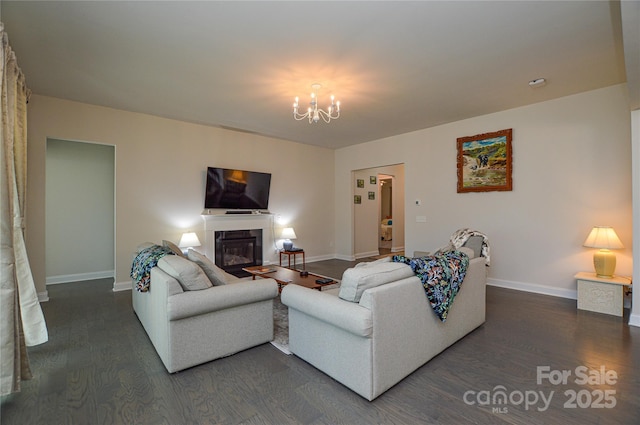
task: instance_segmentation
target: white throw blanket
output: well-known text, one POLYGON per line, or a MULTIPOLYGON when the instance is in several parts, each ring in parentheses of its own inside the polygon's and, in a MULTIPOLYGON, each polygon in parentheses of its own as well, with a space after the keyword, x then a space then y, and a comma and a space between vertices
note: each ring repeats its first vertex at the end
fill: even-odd
POLYGON ((448 244, 436 251, 437 252, 443 252, 451 250, 456 250, 463 246, 471 236, 478 236, 483 238, 481 254, 485 259, 487 266, 490 266, 490 245, 487 236, 483 233, 475 230, 471 230, 467 228, 462 228, 453 233, 448 244))

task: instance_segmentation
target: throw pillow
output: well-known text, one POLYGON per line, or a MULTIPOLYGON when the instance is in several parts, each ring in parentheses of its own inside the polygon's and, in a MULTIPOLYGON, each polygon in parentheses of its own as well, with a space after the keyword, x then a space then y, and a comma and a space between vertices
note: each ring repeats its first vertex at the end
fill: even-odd
POLYGON ((204 272, 210 281, 214 286, 225 285, 229 279, 226 272, 218 267, 210 260, 205 256, 198 252, 192 249, 188 249, 187 258, 197 264, 204 272))
POLYGON ((198 290, 206 289, 212 287, 211 283, 201 268, 195 263, 183 257, 175 255, 166 255, 158 261, 157 266, 169 275, 178 281, 185 291, 198 290))
POLYGON ((342 299, 353 302, 359 302, 364 291, 381 285, 413 276, 414 274, 410 267, 405 264, 387 261, 382 263, 373 262, 372 264, 347 269, 342 276, 340 291, 338 296, 342 299))
POLYGON ((169 248, 172 252, 178 256, 185 258, 186 258, 180 248, 172 242, 167 240, 163 240, 163 246, 169 248))

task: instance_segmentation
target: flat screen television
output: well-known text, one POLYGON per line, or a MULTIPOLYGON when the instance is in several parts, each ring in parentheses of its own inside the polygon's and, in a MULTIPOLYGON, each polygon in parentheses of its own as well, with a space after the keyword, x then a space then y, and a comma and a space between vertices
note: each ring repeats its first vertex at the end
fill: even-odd
POLYGON ((208 167, 207 171, 205 201, 204 209, 229 209, 262 210, 268 209, 268 205, 270 188, 271 174, 266 173, 233 169, 228 169, 212 167, 208 167))

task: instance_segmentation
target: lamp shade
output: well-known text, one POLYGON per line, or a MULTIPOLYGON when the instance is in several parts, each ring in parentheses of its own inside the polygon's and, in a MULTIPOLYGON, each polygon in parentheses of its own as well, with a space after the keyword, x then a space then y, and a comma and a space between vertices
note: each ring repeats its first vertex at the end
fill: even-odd
POLYGON ((608 226, 595 226, 591 231, 584 243, 583 246, 592 248, 609 249, 622 249, 624 247, 613 228, 608 226))
POLYGON ((592 248, 600 249, 594 253, 593 259, 595 271, 597 276, 603 278, 612 278, 614 274, 616 265, 616 257, 614 253, 609 250, 614 249, 622 249, 623 245, 613 229, 607 226, 595 226, 592 230, 583 245, 592 248))
POLYGON ((188 232, 183 234, 178 245, 180 248, 195 247, 201 246, 201 244, 195 232, 188 232))
POLYGON ((291 240, 292 239, 296 239, 296 235, 294 229, 291 227, 287 227, 282 230, 281 237, 283 239, 287 239, 291 240))

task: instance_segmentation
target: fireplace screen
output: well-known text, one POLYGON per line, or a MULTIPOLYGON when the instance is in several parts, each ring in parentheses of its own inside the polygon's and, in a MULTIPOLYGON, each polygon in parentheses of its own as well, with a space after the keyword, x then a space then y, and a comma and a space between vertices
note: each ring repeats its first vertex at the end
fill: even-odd
POLYGON ((236 275, 243 275, 242 268, 257 265, 262 265, 262 229, 255 229, 251 230, 215 231, 215 264, 227 272, 236 275))

